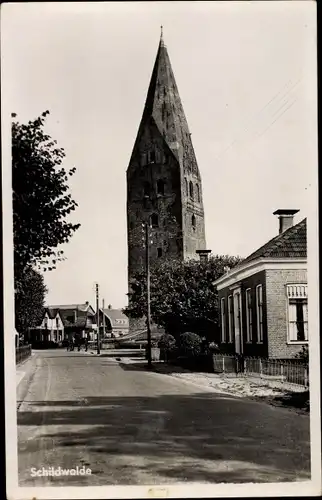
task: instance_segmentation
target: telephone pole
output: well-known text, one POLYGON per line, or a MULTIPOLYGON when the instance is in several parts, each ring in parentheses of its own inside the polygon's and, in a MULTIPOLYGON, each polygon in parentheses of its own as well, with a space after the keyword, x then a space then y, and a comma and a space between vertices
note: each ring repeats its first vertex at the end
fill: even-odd
POLYGON ((105 311, 104 313, 105 305, 105 301, 106 300, 102 299, 102 304, 103 320, 103 339, 105 336, 105 311))
POLYGON ((145 222, 145 233, 146 255, 146 271, 147 293, 147 321, 146 319, 147 326, 147 350, 148 368, 152 368, 151 349, 151 315, 150 292, 150 253, 149 230, 149 224, 145 222))
POLYGON ((99 307, 99 286, 100 285, 96 284, 96 299, 97 317, 97 354, 100 354, 100 331, 99 326, 100 322, 99 307))

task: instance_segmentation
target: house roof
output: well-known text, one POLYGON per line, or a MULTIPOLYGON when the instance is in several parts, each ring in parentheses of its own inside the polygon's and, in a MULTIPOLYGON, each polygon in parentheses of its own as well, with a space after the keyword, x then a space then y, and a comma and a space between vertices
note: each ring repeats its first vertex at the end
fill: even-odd
POLYGON ((300 222, 273 238, 242 261, 239 266, 252 261, 258 258, 307 258, 307 241, 306 218, 300 222))
POLYGON ((45 310, 50 318, 50 319, 54 319, 57 315, 58 312, 59 314, 59 309, 50 307, 46 307, 45 310))
POLYGON ((51 309, 64 310, 75 310, 87 312, 86 311, 91 307, 88 302, 83 304, 61 305, 52 305, 47 307, 51 309))
POLYGON ((118 325, 118 320, 125 320, 124 326, 127 328, 129 324, 129 320, 127 316, 123 313, 121 309, 104 309, 104 314, 109 317, 109 318, 113 327, 118 325))
POLYGON ((248 273, 252 267, 253 268, 257 266, 258 262, 263 262, 272 260, 283 262, 288 259, 307 259, 307 242, 306 225, 307 221, 306 218, 301 221, 270 240, 251 254, 237 265, 213 282, 215 286, 223 286, 224 283, 238 281, 240 275, 248 268, 248 273))

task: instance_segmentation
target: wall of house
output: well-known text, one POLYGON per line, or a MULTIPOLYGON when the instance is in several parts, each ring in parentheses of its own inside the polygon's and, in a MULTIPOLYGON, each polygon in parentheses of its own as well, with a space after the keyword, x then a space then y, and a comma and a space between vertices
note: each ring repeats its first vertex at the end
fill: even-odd
MULTIPOLYGON (((266 282, 265 271, 261 271, 245 279, 240 283, 241 295, 243 343, 243 352, 245 356, 268 357, 268 343, 267 320, 267 313, 265 305, 266 301, 266 282), (256 289, 257 285, 262 285, 263 297, 263 342, 259 343, 257 340, 257 326, 256 303, 256 289), (249 287, 251 289, 252 307, 252 342, 247 342, 246 331, 247 326, 246 319, 246 291, 249 287)), ((233 295, 233 291, 230 287, 226 287, 218 292, 220 303, 222 298, 225 298, 225 304, 226 310, 225 319, 226 339, 228 339, 229 324, 228 303, 228 299, 229 295, 233 295)), ((220 342, 220 347, 222 351, 231 354, 235 353, 234 330, 233 331, 233 342, 230 343, 226 341, 225 343, 220 342)))
POLYGON ((306 269, 295 270, 294 268, 289 270, 266 270, 267 306, 267 324, 269 339, 268 345, 269 357, 276 358, 291 358, 301 351, 303 344, 288 343, 288 301, 285 288, 287 284, 297 283, 302 284, 307 283, 307 273, 306 269))

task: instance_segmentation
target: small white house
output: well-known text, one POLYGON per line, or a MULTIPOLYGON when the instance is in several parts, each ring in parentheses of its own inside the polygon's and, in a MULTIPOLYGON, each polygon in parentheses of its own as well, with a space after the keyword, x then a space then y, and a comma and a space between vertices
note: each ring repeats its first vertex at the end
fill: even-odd
POLYGON ((41 324, 37 328, 38 332, 36 334, 38 341, 52 341, 58 343, 64 341, 64 325, 62 319, 60 315, 59 310, 50 308, 46 308, 44 314, 41 324))

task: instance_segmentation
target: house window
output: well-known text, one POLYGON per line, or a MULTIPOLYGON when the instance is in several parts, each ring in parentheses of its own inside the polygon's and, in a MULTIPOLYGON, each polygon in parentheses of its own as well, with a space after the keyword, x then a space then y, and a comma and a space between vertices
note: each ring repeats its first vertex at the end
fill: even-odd
POLYGON ((150 183, 148 182, 144 182, 144 196, 149 196, 150 194, 150 183))
POLYGON ((194 193, 193 184, 191 180, 189 183, 189 194, 191 199, 193 200, 194 198, 194 193))
POLYGON ((233 342, 233 326, 234 322, 233 309, 233 299, 231 294, 228 298, 228 342, 231 343, 233 342))
POLYGON ((60 318, 56 317, 56 326, 57 330, 59 327, 59 319, 60 318))
POLYGON ((159 226, 159 222, 158 215, 156 214, 152 214, 150 220, 150 221, 152 228, 157 228, 159 226))
POLYGON ((263 342, 263 300, 262 285, 258 285, 256 288, 256 303, 257 323, 257 342, 259 343, 263 342))
POLYGON ((162 180, 158 180, 157 183, 157 193, 163 195, 164 195, 164 190, 165 182, 162 180))
POLYGON ((196 218, 194 214, 193 213, 191 221, 193 229, 197 228, 196 227, 196 218))
POLYGON ((200 201, 200 189, 198 184, 196 184, 196 192, 198 204, 200 201))
POLYGON ((157 253, 158 257, 162 257, 162 248, 157 248, 157 253))
POLYGON ((221 301, 221 342, 224 343, 226 342, 226 325, 225 306, 225 298, 222 298, 221 301))
POLYGON ((307 285, 287 285, 288 307, 288 313, 289 323, 288 327, 289 335, 289 342, 308 342, 308 310, 307 289, 307 285))
POLYGON ((247 342, 252 342, 252 302, 251 289, 249 288, 247 289, 246 290, 246 338, 247 342))

